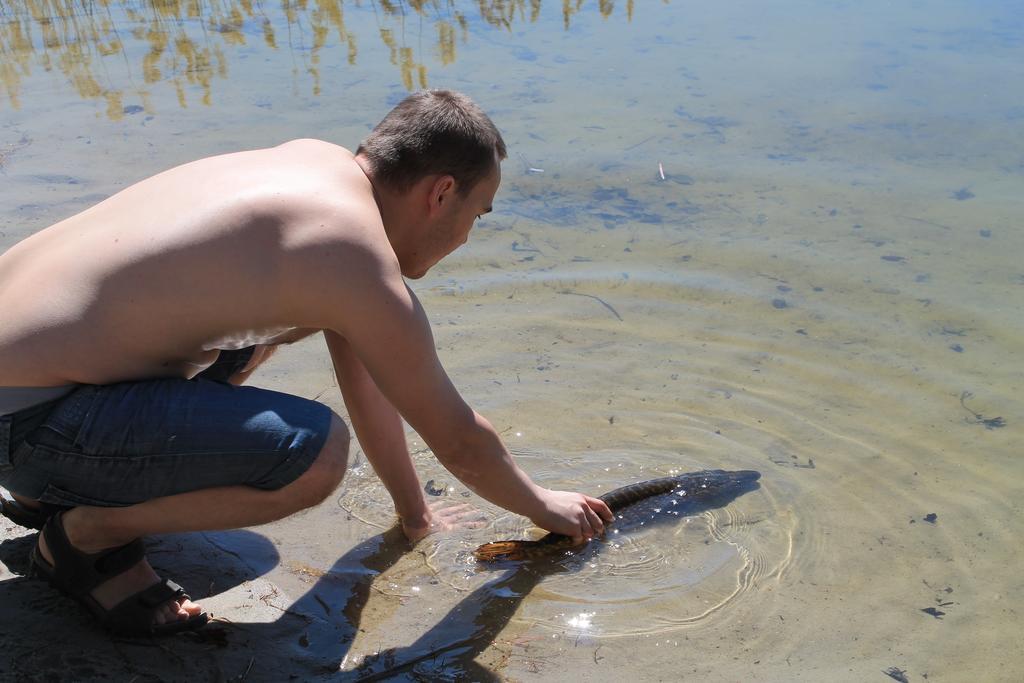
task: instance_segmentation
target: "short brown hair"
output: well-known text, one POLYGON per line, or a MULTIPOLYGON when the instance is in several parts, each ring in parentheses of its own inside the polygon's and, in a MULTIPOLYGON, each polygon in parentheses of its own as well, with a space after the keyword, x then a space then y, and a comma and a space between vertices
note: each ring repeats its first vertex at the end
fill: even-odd
POLYGON ((375 179, 396 190, 406 190, 422 178, 435 174, 446 174, 454 177, 459 195, 466 196, 477 183, 491 173, 495 164, 495 154, 500 161, 507 156, 505 144, 499 132, 489 117, 469 97, 457 92, 446 90, 423 90, 406 97, 379 123, 357 149, 357 153, 368 159, 375 179))

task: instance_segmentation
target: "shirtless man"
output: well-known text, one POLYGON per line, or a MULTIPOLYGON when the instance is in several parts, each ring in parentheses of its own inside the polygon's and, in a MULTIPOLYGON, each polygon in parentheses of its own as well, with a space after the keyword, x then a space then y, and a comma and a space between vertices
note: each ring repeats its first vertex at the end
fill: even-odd
POLYGON ((465 241, 476 218, 490 211, 506 152, 500 134, 486 115, 464 95, 443 90, 413 94, 388 114, 356 152, 317 140, 296 140, 276 147, 202 159, 153 176, 18 243, 0 257, 0 483, 15 497, 5 505, 11 517, 44 528, 32 556, 33 570, 90 607, 106 626, 118 632, 160 634, 202 626, 207 616, 177 585, 158 577, 144 558, 139 537, 151 534, 246 527, 273 521, 322 501, 339 485, 347 464, 349 433, 344 421, 321 403, 240 384, 276 347, 322 330, 356 436, 391 496, 407 537, 418 540, 435 525, 407 450, 401 419, 405 418, 445 467, 483 498, 580 542, 601 533, 612 513, 597 498, 539 487, 517 466, 490 423, 466 405, 440 365, 426 315, 403 278, 418 278, 465 241))

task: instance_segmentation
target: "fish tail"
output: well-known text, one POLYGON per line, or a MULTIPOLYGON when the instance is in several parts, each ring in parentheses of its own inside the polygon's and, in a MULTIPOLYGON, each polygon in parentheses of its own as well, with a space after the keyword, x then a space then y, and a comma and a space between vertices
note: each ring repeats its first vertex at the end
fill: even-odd
POLYGON ((534 555, 539 546, 544 545, 536 541, 511 540, 483 544, 474 551, 474 557, 480 562, 514 561, 527 559, 534 555))

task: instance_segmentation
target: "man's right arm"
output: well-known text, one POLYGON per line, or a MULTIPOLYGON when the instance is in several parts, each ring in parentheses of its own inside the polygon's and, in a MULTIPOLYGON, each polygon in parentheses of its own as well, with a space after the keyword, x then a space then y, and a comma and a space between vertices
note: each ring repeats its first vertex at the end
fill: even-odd
POLYGON ((393 265, 367 259, 352 261, 347 290, 337 292, 337 306, 331 328, 347 340, 382 393, 429 446, 440 462, 472 490, 496 505, 530 518, 538 526, 582 540, 603 532, 603 520, 611 521, 611 513, 602 501, 582 494, 549 490, 536 485, 515 462, 490 423, 470 408, 458 393, 439 362, 426 314, 393 265))

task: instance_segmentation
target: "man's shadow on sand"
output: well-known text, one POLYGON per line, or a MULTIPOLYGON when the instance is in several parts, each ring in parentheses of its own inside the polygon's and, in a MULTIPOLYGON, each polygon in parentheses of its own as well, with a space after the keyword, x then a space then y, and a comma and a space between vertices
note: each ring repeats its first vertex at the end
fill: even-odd
MULTIPOLYGON (((469 594, 436 625, 408 647, 375 655, 354 671, 339 670, 359 630, 363 610, 373 592, 373 581, 413 550, 398 526, 368 539, 342 556, 296 602, 279 608, 282 615, 273 622, 215 622, 195 636, 196 641, 223 645, 233 664, 221 667, 225 673, 244 674, 244 680, 317 679, 362 681, 422 676, 451 680, 468 678, 485 681, 501 678, 473 660, 484 651, 507 624, 531 589, 545 576, 566 569, 555 562, 521 563, 469 594), (273 652, 273 664, 260 656, 273 652), (248 660, 250 667, 240 669, 248 660)), ((192 582, 203 581, 200 576, 192 576, 192 582)))
POLYGON ((109 635, 87 611, 43 582, 29 576, 29 556, 38 536, 32 530, 0 541, 0 562, 9 573, 0 583, 0 680, 129 680, 139 676, 170 680, 279 680, 335 677, 355 637, 375 579, 413 549, 398 526, 364 541, 339 558, 303 596, 289 606, 278 593, 275 584, 260 579, 280 563, 279 551, 267 537, 249 530, 174 534, 147 540, 147 557, 159 575, 170 576, 184 586, 197 603, 239 587, 249 589, 234 592, 229 618, 218 617, 215 610, 210 624, 197 632, 164 639, 126 638, 109 635), (267 619, 269 612, 277 612, 277 619, 267 619), (251 607, 252 621, 245 617, 251 607))
POLYGON ((357 670, 339 673, 339 678, 363 682, 407 678, 411 680, 447 680, 502 681, 502 677, 475 661, 496 639, 519 609, 520 604, 540 581, 547 576, 571 570, 584 557, 591 558, 599 552, 596 546, 570 563, 563 563, 561 558, 540 559, 529 562, 505 563, 498 569, 496 578, 474 590, 449 611, 437 624, 408 646, 382 652, 365 659, 357 670))
MULTIPOLYGON (((143 669, 174 678, 185 673, 194 680, 247 680, 319 679, 365 681, 384 680, 395 678, 498 681, 501 677, 474 660, 487 649, 514 616, 521 603, 544 577, 580 566, 598 555, 605 543, 593 542, 572 561, 557 558, 505 564, 495 578, 467 595, 437 623, 412 644, 369 657, 354 671, 339 670, 359 630, 362 613, 372 592, 374 580, 412 550, 399 527, 370 538, 343 555, 294 604, 277 607, 282 614, 273 622, 215 622, 181 644, 161 647, 178 653, 178 670, 167 671, 165 657, 143 669), (220 675, 210 677, 211 665, 220 675)), ((237 531, 175 536, 150 548, 150 559, 159 572, 163 558, 174 559, 168 574, 180 576, 197 601, 263 575, 278 563, 278 553, 270 541, 252 531, 237 531)), ((18 577, 0 583, 0 604, 4 605, 27 586, 11 584, 35 584, 20 601, 37 624, 40 605, 48 612, 70 612, 67 605, 56 606, 55 594, 44 584, 18 577)), ((0 560, 16 573, 23 573, 33 536, 0 542, 0 560)), ((77 645, 83 634, 91 632, 90 645, 109 647, 110 637, 88 624, 89 616, 77 609, 73 621, 65 630, 77 645)), ((722 500, 696 501, 686 507, 685 517, 723 506, 743 491, 737 491, 722 500)), ((683 517, 659 517, 657 524, 673 524, 683 517)), ((140 663, 133 658, 129 672, 137 674, 140 663)), ((0 631, 0 648, 7 641, 0 631)))
MULTIPOLYGON (((365 556, 357 556, 359 548, 339 559, 331 570, 292 606, 305 614, 317 604, 329 621, 310 631, 309 647, 327 661, 323 673, 340 680, 369 681, 401 679, 499 681, 499 675, 475 661, 494 641, 517 612, 521 603, 544 577, 578 569, 594 559, 606 545, 603 541, 596 541, 569 556, 541 555, 531 561, 497 564, 497 576, 468 595, 411 645, 379 653, 364 660, 356 670, 343 672, 337 670, 348 651, 357 630, 361 613, 370 594, 373 578, 394 564, 410 548, 398 528, 371 539, 377 548, 365 556), (351 574, 351 567, 356 561, 367 570, 344 583, 324 580, 331 576, 351 574), (340 605, 345 622, 331 619, 332 605, 340 605), (345 635, 331 646, 331 630, 345 635)), ((645 514, 618 518, 616 530, 627 534, 638 529, 673 525, 684 519, 727 505, 740 495, 760 487, 754 479, 715 494, 666 505, 675 496, 674 492, 651 498, 644 502, 645 514)))
MULTIPOLYGON (((115 637, 98 627, 91 614, 41 581, 29 577, 29 554, 36 542, 37 533, 26 529, 20 536, 10 535, 0 542, 0 561, 7 570, 0 584, 0 669, 0 680, 55 680, 62 681, 129 680, 136 676, 169 679, 216 680, 221 664, 208 640, 176 638, 158 640, 115 637)), ((248 530, 167 536, 147 541, 147 555, 158 574, 170 576, 186 586, 197 601, 250 582, 271 570, 280 560, 276 549, 268 539, 248 530)))
POLYGON ((101 680, 106 674, 113 678, 152 674, 165 679, 220 680, 245 677, 246 681, 335 674, 355 637, 363 608, 369 599, 374 579, 412 550, 400 529, 396 527, 362 542, 337 560, 301 598, 288 606, 272 582, 259 580, 281 562, 278 550, 268 538, 249 530, 174 534, 147 540, 146 553, 155 570, 184 585, 197 603, 242 586, 249 589, 232 593, 240 604, 231 606, 228 619, 218 617, 214 609, 212 622, 199 632, 166 639, 118 638, 99 628, 89 613, 42 581, 29 577, 29 553, 36 543, 37 533, 29 530, 0 541, 0 562, 8 571, 0 583, 0 649, 5 655, 0 662, 0 680, 101 680), (266 620, 269 612, 278 612, 277 619, 266 620), (247 610, 254 614, 252 622, 246 618, 247 610), (53 643, 63 644, 56 653, 53 643))

